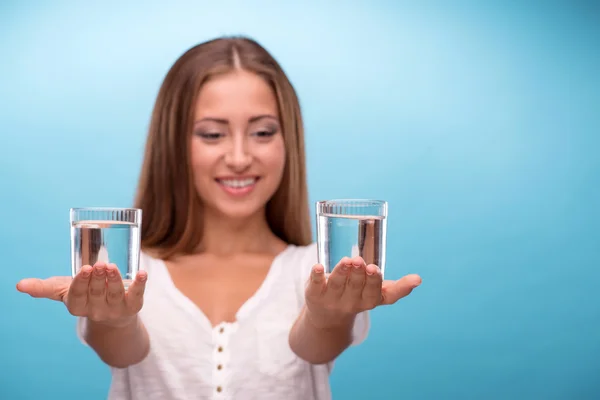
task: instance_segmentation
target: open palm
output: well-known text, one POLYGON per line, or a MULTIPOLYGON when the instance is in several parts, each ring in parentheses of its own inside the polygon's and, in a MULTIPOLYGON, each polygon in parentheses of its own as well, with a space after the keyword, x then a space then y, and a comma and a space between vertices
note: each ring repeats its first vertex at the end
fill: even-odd
POLYGON ((63 276, 53 277, 46 279, 29 278, 21 281, 17 284, 17 289, 36 298, 46 298, 51 300, 63 302, 72 315, 86 317, 93 321, 116 325, 127 321, 139 312, 143 304, 143 297, 147 276, 145 271, 140 271, 126 292, 117 266, 113 264, 98 263, 93 266, 85 265, 74 278, 63 276))
POLYGON ((380 269, 376 265, 368 264, 360 257, 349 258, 345 256, 336 266, 328 277, 325 275, 323 266, 319 264, 314 266, 305 292, 306 304, 313 318, 320 320, 324 324, 348 317, 381 305, 391 305, 410 294, 414 288, 421 284, 421 278, 415 274, 407 275, 396 281, 387 280, 383 281, 380 269))

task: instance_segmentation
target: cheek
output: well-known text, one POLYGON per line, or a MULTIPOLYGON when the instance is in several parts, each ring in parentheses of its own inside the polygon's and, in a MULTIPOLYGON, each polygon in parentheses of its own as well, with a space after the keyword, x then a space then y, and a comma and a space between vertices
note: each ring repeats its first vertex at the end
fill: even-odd
POLYGON ((268 167, 271 176, 274 181, 278 184, 281 179, 285 165, 286 161, 285 147, 282 139, 278 140, 279 141, 274 142, 272 147, 264 155, 263 161, 264 165, 268 167))
POLYGON ((210 173, 215 163, 219 156, 215 149, 204 145, 193 140, 191 144, 191 155, 190 153, 192 170, 194 177, 194 181, 199 185, 209 178, 210 173))

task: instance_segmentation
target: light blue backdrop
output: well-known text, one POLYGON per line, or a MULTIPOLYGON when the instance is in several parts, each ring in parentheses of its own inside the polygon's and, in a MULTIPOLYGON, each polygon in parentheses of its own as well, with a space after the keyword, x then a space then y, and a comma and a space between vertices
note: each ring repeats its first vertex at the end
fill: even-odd
POLYGON ((21 277, 69 274, 68 207, 92 205, 130 206, 152 104, 163 76, 178 56, 192 45, 220 34, 245 33, 257 38, 278 58, 299 92, 306 120, 311 200, 345 197, 385 198, 390 202, 388 276, 395 278, 412 271, 422 275, 425 283, 409 299, 394 307, 375 310, 369 341, 340 357, 332 377, 335 399, 600 399, 600 311, 597 288, 600 281, 600 8, 591 1, 537 2, 347 2, 335 1, 294 5, 281 1, 196 1, 167 3, 163 1, 97 2, 13 0, 0 4, 0 218, 2 337, 0 344, 0 399, 103 399, 109 383, 108 370, 75 337, 74 321, 61 304, 35 300, 16 292, 14 285, 21 277))

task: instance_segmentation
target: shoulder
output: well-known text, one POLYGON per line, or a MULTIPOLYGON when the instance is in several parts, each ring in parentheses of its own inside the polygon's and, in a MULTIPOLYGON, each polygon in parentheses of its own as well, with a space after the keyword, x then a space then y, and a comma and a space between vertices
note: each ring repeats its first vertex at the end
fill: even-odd
POLYGON ((300 283, 304 284, 309 275, 312 268, 318 261, 318 252, 316 243, 312 243, 305 246, 289 245, 278 257, 279 269, 285 271, 284 275, 300 283))
POLYGON ((311 244, 304 246, 289 245, 279 256, 281 262, 286 264, 301 265, 308 265, 308 269, 318 262, 317 243, 311 243, 311 244))
POLYGON ((152 281, 158 278, 163 278, 166 271, 166 268, 163 260, 153 255, 149 252, 143 250, 140 252, 139 263, 139 270, 143 270, 153 277, 152 281))

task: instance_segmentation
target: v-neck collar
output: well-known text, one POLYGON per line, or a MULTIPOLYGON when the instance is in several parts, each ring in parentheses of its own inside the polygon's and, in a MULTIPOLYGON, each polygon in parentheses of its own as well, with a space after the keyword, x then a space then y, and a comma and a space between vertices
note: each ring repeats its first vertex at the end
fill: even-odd
POLYGON ((156 259, 156 265, 164 276, 165 289, 169 296, 187 312, 196 319, 210 331, 216 329, 224 324, 235 325, 241 321, 257 307, 261 303, 263 299, 267 298, 275 281, 281 273, 281 258, 295 246, 290 244, 282 251, 275 256, 263 281, 254 294, 245 301, 236 313, 234 322, 221 322, 214 326, 202 310, 189 298, 179 290, 172 279, 165 262, 161 259, 156 259))

